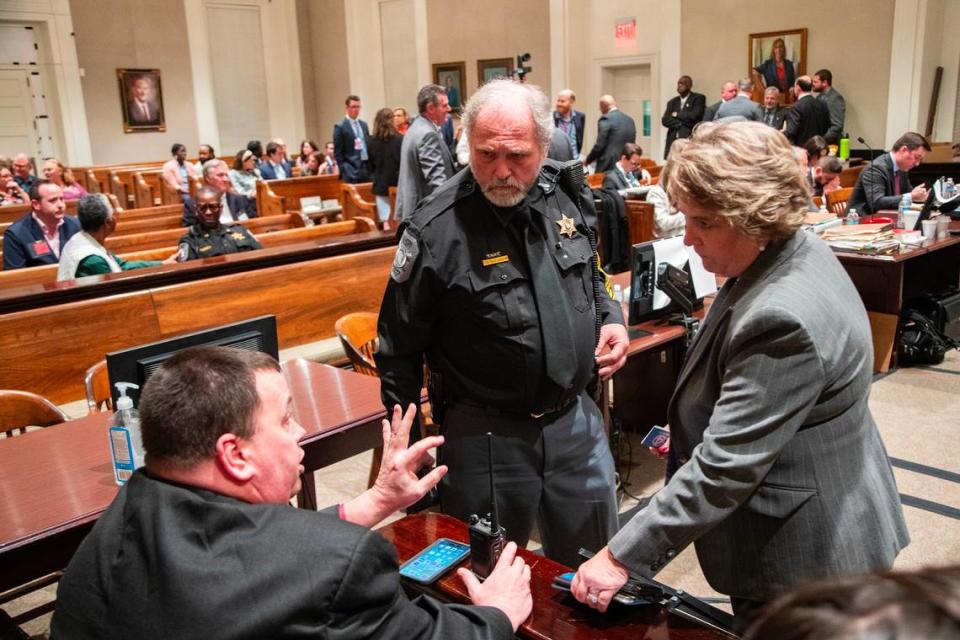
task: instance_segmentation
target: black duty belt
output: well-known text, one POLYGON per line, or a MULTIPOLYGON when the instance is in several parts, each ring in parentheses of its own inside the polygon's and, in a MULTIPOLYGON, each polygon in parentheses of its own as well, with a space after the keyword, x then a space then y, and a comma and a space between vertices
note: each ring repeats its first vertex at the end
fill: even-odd
POLYGON ((450 402, 450 406, 459 404, 471 407, 482 411, 489 414, 523 420, 533 420, 539 422, 547 422, 567 412, 577 401, 579 394, 577 394, 560 402, 557 406, 538 412, 523 413, 516 411, 505 410, 468 399, 457 399, 450 402))

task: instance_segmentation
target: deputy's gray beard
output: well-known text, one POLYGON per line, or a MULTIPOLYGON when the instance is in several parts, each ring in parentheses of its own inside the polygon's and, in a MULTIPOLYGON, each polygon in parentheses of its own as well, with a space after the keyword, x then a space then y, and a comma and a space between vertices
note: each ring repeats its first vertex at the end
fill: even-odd
POLYGON ((533 184, 525 186, 513 177, 502 180, 497 180, 488 184, 480 184, 481 191, 486 198, 493 204, 499 207, 506 208, 515 206, 523 200, 533 184), (513 187, 510 190, 502 189, 502 187, 513 187))

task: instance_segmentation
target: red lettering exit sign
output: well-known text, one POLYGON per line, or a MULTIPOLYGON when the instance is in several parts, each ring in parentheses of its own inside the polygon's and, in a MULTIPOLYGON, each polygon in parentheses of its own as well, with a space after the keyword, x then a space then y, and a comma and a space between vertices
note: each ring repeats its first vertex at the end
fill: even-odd
POLYGON ((635 40, 636 34, 636 18, 622 18, 615 21, 615 40, 619 43, 631 42, 635 40))

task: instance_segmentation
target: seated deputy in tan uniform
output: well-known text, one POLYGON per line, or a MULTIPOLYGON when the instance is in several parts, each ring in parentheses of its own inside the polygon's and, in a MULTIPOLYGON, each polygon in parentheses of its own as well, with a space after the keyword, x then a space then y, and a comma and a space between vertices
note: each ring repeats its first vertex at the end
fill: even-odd
POLYGON ((242 224, 224 225, 220 220, 222 208, 221 193, 212 187, 204 186, 198 190, 196 203, 197 221, 180 240, 177 257, 178 261, 183 261, 223 255, 262 248, 262 246, 242 224))
POLYGON ((176 253, 163 261, 126 261, 107 251, 104 245, 106 238, 116 230, 117 222, 113 209, 104 194, 96 193, 81 197, 78 204, 78 218, 82 230, 70 238, 61 251, 57 280, 61 281, 93 275, 114 273, 176 262, 176 253))

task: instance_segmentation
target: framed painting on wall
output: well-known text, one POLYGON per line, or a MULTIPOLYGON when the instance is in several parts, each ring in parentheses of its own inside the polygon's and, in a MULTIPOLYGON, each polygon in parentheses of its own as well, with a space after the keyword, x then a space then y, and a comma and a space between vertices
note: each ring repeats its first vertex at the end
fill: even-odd
POLYGON ((807 46, 807 28, 750 34, 748 44, 748 59, 750 63, 750 76, 761 82, 760 94, 765 87, 775 86, 779 88, 782 96, 792 103, 792 95, 790 91, 797 77, 806 74, 807 46))
POLYGON ((166 131, 162 94, 160 69, 117 69, 123 120, 123 128, 125 133, 148 131, 166 131))
POLYGON ((492 59, 478 60, 478 84, 480 86, 493 79, 502 77, 507 79, 512 75, 513 69, 513 58, 502 58, 500 59, 492 59))
POLYGON ((433 78, 434 84, 440 85, 446 89, 449 103, 451 110, 459 112, 467 98, 465 90, 465 62, 454 62, 452 63, 441 63, 433 65, 433 78))

